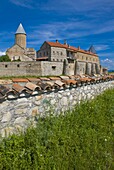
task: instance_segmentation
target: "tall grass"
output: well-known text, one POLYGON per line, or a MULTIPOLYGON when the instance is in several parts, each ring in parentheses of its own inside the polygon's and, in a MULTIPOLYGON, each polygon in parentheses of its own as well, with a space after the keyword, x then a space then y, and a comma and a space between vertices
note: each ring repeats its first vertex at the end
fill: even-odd
POLYGON ((24 135, 20 134, 19 136, 15 135, 3 140, 0 144, 0 170, 114 170, 114 90, 107 90, 103 95, 99 96, 94 100, 89 102, 84 102, 79 105, 71 112, 68 111, 64 116, 62 115, 56 117, 50 116, 44 119, 42 118, 38 120, 37 128, 33 129, 29 128, 24 135))

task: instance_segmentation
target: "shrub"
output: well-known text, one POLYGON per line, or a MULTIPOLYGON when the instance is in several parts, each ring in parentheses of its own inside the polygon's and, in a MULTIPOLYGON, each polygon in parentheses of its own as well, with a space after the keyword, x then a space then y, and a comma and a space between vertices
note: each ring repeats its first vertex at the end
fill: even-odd
POLYGON ((8 55, 2 55, 4 56, 0 56, 0 62, 10 62, 11 60, 8 55))

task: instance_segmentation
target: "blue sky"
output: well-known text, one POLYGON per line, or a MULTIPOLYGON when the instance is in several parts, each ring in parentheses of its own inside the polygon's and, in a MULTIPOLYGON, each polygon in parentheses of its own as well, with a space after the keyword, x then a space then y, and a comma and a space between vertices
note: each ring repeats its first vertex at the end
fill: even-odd
POLYGON ((10 47, 14 44, 14 35, 16 31, 19 24, 22 23, 27 34, 27 47, 34 47, 37 51, 45 40, 50 41, 55 41, 57 38, 62 44, 64 41, 65 38, 68 44, 72 46, 79 46, 83 49, 88 49, 93 44, 101 60, 101 64, 109 69, 114 69, 114 9, 114 0, 93 0, 89 1, 85 0, 60 0, 62 1, 56 0, 1 0, 0 11, 0 55, 4 54, 5 50, 10 47))

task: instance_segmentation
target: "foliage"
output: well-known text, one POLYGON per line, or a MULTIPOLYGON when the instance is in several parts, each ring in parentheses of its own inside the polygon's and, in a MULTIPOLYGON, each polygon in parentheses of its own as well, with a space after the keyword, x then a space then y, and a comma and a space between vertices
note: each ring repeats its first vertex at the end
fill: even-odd
POLYGON ((0 56, 0 62, 10 62, 11 60, 8 55, 4 55, 0 56))
POLYGON ((19 57, 17 60, 13 60, 12 62, 20 62, 21 60, 19 57))
POLYGON ((61 115, 55 117, 51 116, 44 118, 39 118, 37 126, 35 129, 30 128, 24 133, 26 134, 15 135, 3 140, 0 145, 0 170, 113 170, 114 168, 114 90, 108 90, 103 95, 99 96, 94 100, 87 102, 82 103, 76 107, 73 111, 68 111, 65 115, 61 114, 61 115))

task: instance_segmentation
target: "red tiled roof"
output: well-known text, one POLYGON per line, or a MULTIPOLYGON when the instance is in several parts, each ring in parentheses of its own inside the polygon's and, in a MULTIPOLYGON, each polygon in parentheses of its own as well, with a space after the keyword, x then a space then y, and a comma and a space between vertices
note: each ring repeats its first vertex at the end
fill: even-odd
POLYGON ((58 47, 65 48, 63 45, 58 42, 50 42, 46 41, 47 44, 53 47, 58 47))
POLYGON ((37 82, 41 80, 38 78, 26 78, 31 82, 37 82))
POLYGON ((29 81, 25 78, 12 78, 12 82, 16 82, 14 83, 19 82, 27 82, 29 81))
MULTIPOLYGON (((87 75, 77 76, 79 75, 75 75, 73 76, 69 76, 53 77, 49 77, 49 81, 43 81, 45 80, 42 78, 39 79, 41 80, 37 82, 37 84, 31 82, 26 79, 16 78, 12 80, 14 80, 12 86, 10 88, 3 84, 1 85, 0 83, 0 103, 7 99, 16 99, 22 97, 33 95, 44 92, 46 90, 50 91, 51 90, 55 89, 66 88, 67 86, 71 87, 73 85, 80 86, 80 84, 83 85, 83 83, 93 82, 93 79, 96 82, 100 80, 104 80, 102 81, 109 79, 109 78, 113 80, 114 78, 114 76, 105 76, 95 77, 97 76, 91 77, 87 75), (19 85, 21 84, 16 84, 19 83, 20 82, 25 82, 25 84, 19 85), (14 82, 18 81, 15 83, 14 82)), ((44 79, 46 80, 46 78, 44 79)))
POLYGON ((60 42, 50 42, 46 41, 46 43, 52 47, 55 47, 64 48, 70 51, 78 52, 82 52, 83 53, 97 56, 97 55, 89 51, 82 50, 82 49, 71 46, 59 43, 60 42))
POLYGON ((37 61, 47 59, 49 58, 47 57, 40 57, 35 60, 37 61))

